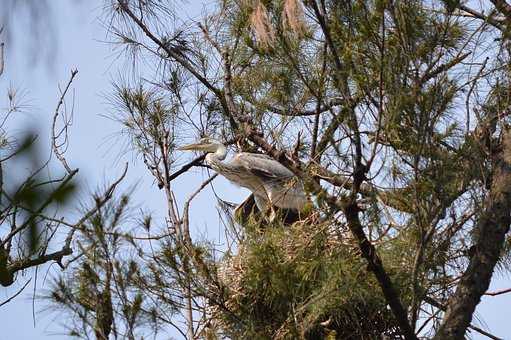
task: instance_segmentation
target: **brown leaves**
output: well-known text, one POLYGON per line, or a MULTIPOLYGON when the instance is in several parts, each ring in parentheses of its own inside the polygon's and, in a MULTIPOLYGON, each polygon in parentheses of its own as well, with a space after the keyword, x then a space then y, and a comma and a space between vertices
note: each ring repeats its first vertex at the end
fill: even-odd
POLYGON ((301 36, 305 35, 306 29, 306 25, 304 19, 304 15, 302 3, 297 0, 285 0, 284 3, 282 17, 282 23, 284 28, 288 28, 290 32, 296 35, 301 36))
MULTIPOLYGON (((250 24, 256 39, 259 45, 264 48, 267 48, 274 45, 277 36, 276 29, 272 20, 271 13, 267 8, 262 1, 257 1, 250 17, 250 24)), ((304 11, 303 6, 299 0, 284 0, 281 14, 282 32, 294 37, 301 37, 305 35, 307 29, 304 17, 304 11)))
POLYGON ((251 25, 256 37, 257 41, 261 46, 266 47, 272 45, 275 39, 275 32, 270 19, 269 14, 265 6, 260 0, 251 15, 250 20, 251 25))

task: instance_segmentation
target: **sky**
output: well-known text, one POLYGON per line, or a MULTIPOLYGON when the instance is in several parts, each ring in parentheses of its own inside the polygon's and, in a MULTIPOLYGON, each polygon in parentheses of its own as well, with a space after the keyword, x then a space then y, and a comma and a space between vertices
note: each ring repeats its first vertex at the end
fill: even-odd
MULTIPOLYGON (((117 58, 118 54, 106 41, 105 29, 98 18, 102 13, 101 0, 90 0, 77 2, 60 0, 52 2, 52 20, 56 45, 46 46, 33 46, 30 37, 37 36, 26 18, 22 17, 15 18, 16 24, 11 44, 6 46, 7 51, 5 72, 0 79, 0 108, 4 108, 6 104, 7 89, 11 86, 24 93, 29 107, 17 116, 13 132, 31 127, 39 131, 41 141, 48 141, 51 121, 59 95, 58 88, 66 83, 73 68, 79 71, 73 86, 75 100, 73 125, 70 133, 71 139, 67 157, 71 167, 80 169, 79 180, 87 190, 93 191, 98 187, 103 187, 112 179, 120 174, 125 162, 129 162, 129 172, 121 190, 137 184, 133 200, 160 217, 165 214, 165 198, 149 177, 143 163, 131 153, 125 151, 123 137, 119 135, 119 124, 105 117, 110 109, 104 96, 111 91, 112 80, 125 70, 125 64, 117 58)), ((62 316, 47 310, 43 301, 33 300, 34 284, 33 279, 26 291, 10 303, 0 308, 1 331, 0 340, 67 339, 61 324, 62 316)), ((511 294, 498 297, 484 297, 477 310, 478 319, 475 324, 503 338, 511 338, 511 325, 509 321, 511 298, 511 294)), ((193 230, 196 237, 206 237, 219 242, 223 239, 216 221, 215 197, 209 188, 201 193, 192 207, 191 215, 195 216, 193 230)), ((240 202, 248 193, 219 179, 215 181, 215 192, 231 201, 240 202)), ((176 193, 190 193, 189 188, 198 186, 207 175, 203 171, 195 170, 176 183, 176 193)), ((46 273, 50 276, 58 272, 56 266, 40 268, 35 292, 43 290, 48 281, 46 273)), ((179 10, 183 18, 197 15, 202 9, 202 1, 190 1, 179 10)), ((0 302, 7 298, 24 284, 34 273, 29 271, 26 276, 19 279, 17 283, 8 289, 0 288, 0 302)), ((490 290, 509 288, 511 284, 510 276, 495 276, 490 290)), ((473 339, 485 339, 473 332, 473 339)), ((184 155, 182 162, 190 156, 184 155)), ((184 197, 177 196, 182 203, 184 197)), ((46 154, 44 147, 40 153, 46 154)))

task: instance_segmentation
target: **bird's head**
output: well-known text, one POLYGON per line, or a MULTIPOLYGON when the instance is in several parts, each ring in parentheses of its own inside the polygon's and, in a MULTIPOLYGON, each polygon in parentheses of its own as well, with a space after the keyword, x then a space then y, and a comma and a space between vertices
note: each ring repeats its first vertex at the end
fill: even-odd
POLYGON ((212 138, 206 137, 200 139, 194 143, 182 146, 177 149, 177 150, 186 151, 201 151, 213 153, 220 149, 220 148, 224 148, 223 144, 217 140, 212 138))

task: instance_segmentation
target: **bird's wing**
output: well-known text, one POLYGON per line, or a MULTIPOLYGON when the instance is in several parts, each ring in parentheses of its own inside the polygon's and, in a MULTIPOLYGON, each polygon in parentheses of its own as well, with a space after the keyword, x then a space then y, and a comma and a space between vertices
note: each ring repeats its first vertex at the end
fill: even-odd
POLYGON ((279 180, 287 180, 294 176, 292 172, 280 163, 267 155, 250 153, 237 153, 231 162, 243 167, 248 171, 261 178, 278 181, 279 180))

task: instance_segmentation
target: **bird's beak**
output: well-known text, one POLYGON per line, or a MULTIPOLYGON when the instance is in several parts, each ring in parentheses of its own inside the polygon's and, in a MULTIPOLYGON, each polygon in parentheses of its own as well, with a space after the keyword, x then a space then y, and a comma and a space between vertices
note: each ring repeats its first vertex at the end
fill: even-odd
POLYGON ((176 150, 183 151, 200 151, 204 150, 205 147, 206 146, 200 143, 192 143, 194 144, 190 144, 182 146, 176 149, 176 150))

